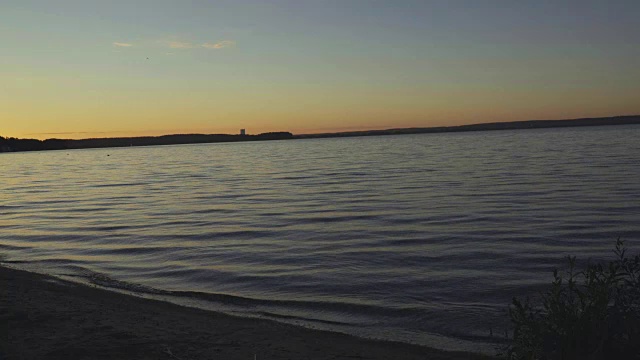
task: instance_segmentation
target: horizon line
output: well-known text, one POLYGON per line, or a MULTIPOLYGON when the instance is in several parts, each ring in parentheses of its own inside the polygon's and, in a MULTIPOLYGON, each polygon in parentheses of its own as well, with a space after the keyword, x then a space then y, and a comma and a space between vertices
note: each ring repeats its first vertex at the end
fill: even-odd
MULTIPOLYGON (((308 132, 296 134, 288 130, 270 131, 253 134, 246 133, 246 136, 257 135, 271 133, 288 132, 297 137, 362 133, 372 133, 389 131, 412 130, 443 129, 452 129, 477 126, 485 125, 504 124, 512 124, 534 122, 573 121, 600 119, 608 119, 634 117, 640 117, 640 114, 632 114, 630 115, 619 115, 590 117, 555 119, 540 119, 518 120, 470 123, 466 124, 456 125, 428 126, 423 127, 419 126, 404 127, 366 128, 358 130, 353 130, 321 132, 308 132)), ((114 137, 63 138, 50 138, 42 139, 20 138, 0 135, 0 137, 9 138, 14 138, 24 140, 37 140, 41 141, 54 140, 69 140, 76 141, 98 139, 115 139, 138 138, 155 138, 167 136, 188 135, 220 135, 243 136, 238 133, 211 133, 191 132, 189 133, 167 133, 159 135, 118 136, 114 137)), ((79 132, 62 132, 32 133, 27 135, 86 134, 98 134, 123 133, 126 131, 100 131, 96 132, 84 131, 79 132)))

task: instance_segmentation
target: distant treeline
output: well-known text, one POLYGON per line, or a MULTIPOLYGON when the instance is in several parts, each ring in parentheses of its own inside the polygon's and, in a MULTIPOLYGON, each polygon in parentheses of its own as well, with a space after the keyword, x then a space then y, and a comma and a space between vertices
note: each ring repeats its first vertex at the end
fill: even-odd
POLYGON ((257 135, 201 134, 167 135, 163 136, 150 137, 96 138, 78 140, 62 139, 49 139, 45 140, 29 139, 5 138, 0 136, 0 152, 28 151, 49 150, 59 150, 89 148, 124 147, 133 146, 171 145, 178 144, 208 143, 248 141, 274 140, 293 139, 293 134, 289 132, 270 132, 257 135))
POLYGON ((619 125, 640 124, 640 115, 634 115, 632 116, 624 116, 562 120, 535 120, 511 122, 487 123, 457 126, 420 128, 404 128, 380 130, 358 131, 334 133, 310 134, 297 135, 293 138, 315 138, 338 137, 372 136, 429 133, 459 132, 476 131, 508 130, 521 129, 550 128, 569 127, 592 126, 619 125))
POLYGON ((270 132, 257 135, 199 134, 169 135, 153 137, 99 138, 76 140, 54 139, 43 140, 29 139, 6 138, 0 137, 0 152, 94 148, 162 145, 227 142, 295 139, 341 137, 369 136, 453 132, 504 130, 592 126, 640 124, 640 114, 631 116, 624 116, 562 120, 537 120, 510 122, 489 123, 457 126, 421 128, 409 128, 331 133, 294 135, 289 132, 270 132))

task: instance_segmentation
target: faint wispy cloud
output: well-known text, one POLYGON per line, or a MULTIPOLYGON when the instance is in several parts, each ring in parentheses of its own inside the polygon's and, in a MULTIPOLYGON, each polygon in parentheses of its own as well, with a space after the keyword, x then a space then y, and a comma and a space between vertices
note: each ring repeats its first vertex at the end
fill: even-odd
MULTIPOLYGON (((158 39, 153 42, 146 42, 142 41, 141 43, 136 45, 132 43, 120 42, 112 42, 113 46, 117 48, 127 48, 135 46, 146 47, 151 46, 154 42, 158 46, 176 50, 184 50, 201 48, 217 50, 236 46, 236 42, 233 40, 223 40, 216 42, 207 42, 200 44, 196 41, 190 41, 193 39, 184 39, 174 35, 173 36, 169 36, 163 39, 158 39)), ((166 54, 173 54, 170 49, 166 54)))
POLYGON ((224 40, 216 43, 205 43, 201 45, 201 47, 209 49, 221 49, 235 46, 236 42, 231 40, 224 40))
POLYGON ((134 45, 130 43, 117 42, 113 42, 112 45, 118 47, 133 47, 134 45))

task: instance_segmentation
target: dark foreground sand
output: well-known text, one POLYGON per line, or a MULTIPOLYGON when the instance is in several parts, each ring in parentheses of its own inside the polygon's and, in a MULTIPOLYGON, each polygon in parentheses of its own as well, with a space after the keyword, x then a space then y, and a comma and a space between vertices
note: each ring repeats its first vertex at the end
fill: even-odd
POLYGON ((487 359, 479 355, 441 351, 428 348, 398 343, 367 340, 341 334, 307 329, 266 320, 235 317, 111 292, 83 285, 63 281, 42 275, 0 267, 0 360, 15 359, 240 359, 248 360, 263 359, 487 359))

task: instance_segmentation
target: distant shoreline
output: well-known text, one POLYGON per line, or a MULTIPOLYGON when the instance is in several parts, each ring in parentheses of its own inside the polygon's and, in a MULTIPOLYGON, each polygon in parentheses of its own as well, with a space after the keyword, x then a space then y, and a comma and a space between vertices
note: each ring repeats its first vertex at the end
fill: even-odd
POLYGON ((410 134, 433 133, 459 132, 482 131, 510 130, 572 127, 601 126, 618 125, 635 125, 640 124, 640 115, 631 115, 629 116, 623 116, 554 120, 534 120, 472 124, 468 125, 450 126, 418 128, 400 128, 380 130, 353 131, 347 132, 316 134, 308 134, 294 135, 294 139, 313 138, 344 137, 367 136, 394 135, 410 134))
POLYGON ((536 120, 505 122, 483 123, 467 125, 417 128, 400 128, 380 130, 353 131, 343 132, 295 135, 289 132, 272 132, 255 135, 209 134, 180 134, 156 136, 109 138, 69 139, 49 139, 45 140, 29 139, 5 138, 0 136, 0 152, 10 152, 81 149, 88 148, 102 148, 140 146, 149 146, 208 143, 303 139, 372 136, 436 133, 482 131, 513 130, 549 128, 623 125, 635 125, 640 124, 640 115, 622 116, 557 120, 536 120))

